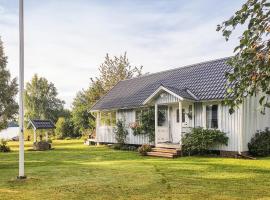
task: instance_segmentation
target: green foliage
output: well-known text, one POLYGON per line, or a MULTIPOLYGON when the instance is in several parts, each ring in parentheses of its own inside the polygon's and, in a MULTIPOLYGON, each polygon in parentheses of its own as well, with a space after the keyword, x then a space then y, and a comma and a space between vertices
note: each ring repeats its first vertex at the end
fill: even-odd
POLYGON ((35 74, 30 82, 26 83, 25 98, 25 104, 26 112, 25 114, 28 119, 50 119, 55 122, 56 122, 59 116, 63 111, 63 107, 64 101, 62 101, 56 96, 58 95, 57 90, 53 83, 49 83, 48 80, 35 74))
POLYGON ((107 53, 105 60, 100 66, 99 69, 100 74, 98 77, 90 79, 90 85, 87 90, 83 90, 78 93, 73 102, 72 107, 72 120, 74 123, 75 127, 79 130, 81 134, 88 133, 92 133, 95 128, 95 117, 89 111, 98 100, 105 94, 115 85, 121 80, 127 79, 136 76, 140 76, 142 73, 142 67, 138 68, 139 67, 132 67, 129 62, 126 53, 123 56, 111 58, 107 53))
POLYGON ((7 141, 6 141, 2 139, 1 141, 0 139, 0 152, 10 152, 10 149, 7 145, 7 141))
POLYGON ((243 33, 240 39, 238 46, 235 47, 235 55, 230 59, 229 63, 233 68, 233 72, 225 74, 228 79, 226 104, 230 106, 230 112, 232 113, 237 105, 242 103, 247 96, 253 96, 259 93, 262 95, 260 101, 259 100, 263 112, 266 107, 270 107, 270 100, 268 95, 270 94, 270 27, 270 3, 266 0, 248 0, 242 7, 240 10, 236 11, 232 17, 217 27, 217 31, 221 31, 227 41, 236 27, 246 24, 247 28, 243 33))
POLYGON ((258 156, 269 156, 270 154, 270 132, 269 128, 267 128, 263 131, 257 131, 253 138, 251 140, 248 144, 249 151, 251 155, 258 156))
POLYGON ((192 128, 191 132, 190 133, 186 133, 182 139, 182 150, 185 155, 191 155, 198 154, 202 155, 207 153, 209 149, 214 147, 218 145, 227 145, 228 143, 228 139, 229 139, 226 135, 226 134, 216 129, 204 129, 200 127, 198 128, 192 128))
POLYGON ((149 107, 151 108, 144 109, 140 114, 139 119, 140 117, 140 122, 138 123, 131 124, 130 127, 133 131, 134 136, 135 135, 144 134, 148 135, 150 143, 151 141, 152 143, 155 139, 155 112, 153 107, 149 107))
POLYGON ((128 135, 128 132, 125 125, 125 122, 121 120, 118 120, 116 124, 116 127, 114 128, 115 138, 118 144, 125 144, 127 135, 128 135))
POLYGON ((89 111, 91 108, 104 93, 104 91, 99 81, 95 81, 91 79, 91 83, 92 82, 90 86, 87 90, 83 90, 77 94, 72 104, 72 120, 76 129, 82 134, 88 133, 93 131, 95 128, 95 118, 89 111))
POLYGON ((152 149, 151 145, 147 144, 144 144, 138 148, 138 152, 142 155, 144 156, 147 155, 147 152, 150 152, 152 149))
POLYGON ((80 136, 78 132, 75 128, 71 119, 69 118, 60 117, 57 122, 55 132, 56 138, 61 139, 67 138, 68 137, 73 138, 78 137, 80 136))
POLYGON ((118 57, 114 56, 112 59, 108 54, 106 55, 104 63, 101 64, 99 68, 100 76, 96 78, 96 79, 102 83, 102 86, 105 92, 109 91, 112 87, 116 85, 120 80, 131 79, 129 78, 141 76, 142 72, 142 66, 140 67, 136 67, 131 66, 126 53, 123 54, 125 55, 121 55, 118 57))
POLYGON ((114 145, 110 145, 109 148, 116 150, 131 151, 136 151, 137 149, 137 147, 133 145, 121 144, 112 144, 114 145))
POLYGON ((17 80, 15 79, 11 79, 10 73, 6 68, 7 62, 7 58, 4 53, 4 49, 3 44, 1 38, 0 39, 0 130, 7 128, 8 122, 8 120, 14 119, 15 115, 18 111, 18 106, 15 100, 17 92, 18 92, 17 80))

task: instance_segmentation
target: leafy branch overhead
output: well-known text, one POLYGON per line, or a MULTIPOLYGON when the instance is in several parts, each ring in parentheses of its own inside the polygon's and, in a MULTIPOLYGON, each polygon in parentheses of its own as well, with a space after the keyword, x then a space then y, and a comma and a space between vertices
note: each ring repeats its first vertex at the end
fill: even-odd
POLYGON ((246 27, 240 38, 239 45, 235 47, 234 51, 235 55, 229 60, 229 64, 233 67, 233 71, 226 74, 228 79, 227 90, 227 96, 226 103, 231 106, 230 112, 233 112, 237 105, 241 104, 247 96, 252 96, 260 94, 260 103, 263 109, 270 106, 270 97, 269 99, 270 91, 270 2, 266 0, 248 0, 230 19, 217 26, 217 31, 221 31, 227 42, 231 35, 236 28, 240 26, 246 27))

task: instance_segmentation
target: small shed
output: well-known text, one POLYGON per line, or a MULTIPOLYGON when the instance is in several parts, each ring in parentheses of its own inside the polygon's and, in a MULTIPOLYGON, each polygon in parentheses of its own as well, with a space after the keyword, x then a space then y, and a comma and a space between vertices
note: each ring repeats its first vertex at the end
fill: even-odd
MULTIPOLYGON (((28 128, 33 127, 34 131, 34 142, 36 142, 37 141, 36 130, 51 130, 56 128, 54 124, 51 120, 46 120, 34 119, 30 119, 29 121, 28 128)), ((48 132, 46 132, 46 141, 48 141, 48 132)))

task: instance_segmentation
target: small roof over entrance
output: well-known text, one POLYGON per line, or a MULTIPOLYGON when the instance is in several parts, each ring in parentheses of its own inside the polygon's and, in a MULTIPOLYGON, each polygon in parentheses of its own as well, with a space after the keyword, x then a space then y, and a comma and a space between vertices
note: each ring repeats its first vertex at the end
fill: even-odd
POLYGON ((34 129, 54 129, 56 128, 54 124, 51 120, 45 120, 35 119, 31 119, 29 120, 28 129, 31 125, 34 129))
POLYGON ((158 98, 161 93, 165 92, 171 95, 176 98, 180 101, 186 100, 197 101, 198 99, 190 90, 186 88, 182 89, 178 89, 173 87, 167 86, 165 86, 161 84, 147 99, 143 102, 144 105, 149 103, 158 98))

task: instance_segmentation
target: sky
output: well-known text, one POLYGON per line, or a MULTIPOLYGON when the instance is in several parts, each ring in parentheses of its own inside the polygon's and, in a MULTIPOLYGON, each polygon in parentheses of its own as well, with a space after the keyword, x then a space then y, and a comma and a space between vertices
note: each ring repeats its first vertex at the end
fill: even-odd
MULTIPOLYGON (((60 98, 66 102, 65 108, 70 108, 73 100, 77 92, 89 86, 90 78, 98 75, 98 67, 104 60, 106 53, 112 56, 118 56, 126 52, 132 65, 137 66, 143 66, 143 71, 151 73, 205 61, 233 55, 233 49, 237 45, 241 30, 234 32, 230 41, 226 42, 221 33, 216 32, 216 26, 233 15, 236 10, 240 8, 244 1, 228 0, 224 1, 216 0, 95 0, 24 0, 25 4, 25 82, 29 81, 35 73, 46 78, 57 87, 60 98)), ((5 52, 8 57, 8 67, 13 77, 18 77, 19 61, 18 0, 0 0, 0 35, 4 44, 5 52)))

